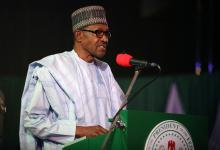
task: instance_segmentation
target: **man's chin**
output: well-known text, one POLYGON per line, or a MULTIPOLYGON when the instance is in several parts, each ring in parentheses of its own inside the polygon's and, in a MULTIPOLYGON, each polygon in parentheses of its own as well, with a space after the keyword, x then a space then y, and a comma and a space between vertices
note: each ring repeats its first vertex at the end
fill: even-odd
POLYGON ((100 53, 99 53, 95 56, 98 58, 103 58, 105 56, 106 52, 102 52, 100 53))

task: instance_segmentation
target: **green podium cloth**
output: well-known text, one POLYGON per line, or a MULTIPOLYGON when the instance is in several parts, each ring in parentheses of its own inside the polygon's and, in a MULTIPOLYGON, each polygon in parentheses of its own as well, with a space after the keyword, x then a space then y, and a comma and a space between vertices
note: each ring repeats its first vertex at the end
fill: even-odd
MULTIPOLYGON (((125 130, 118 129, 118 128, 114 130, 111 135, 108 143, 105 149, 108 150, 143 150, 145 146, 147 139, 153 128, 161 122, 163 121, 170 120, 176 121, 185 126, 191 136, 194 147, 195 150, 199 149, 200 150, 207 150, 208 136, 208 122, 206 117, 198 116, 182 115, 154 112, 138 111, 132 110, 125 110, 120 113, 120 119, 127 125, 125 130)), ((80 141, 73 144, 70 143, 63 148, 65 150, 100 150, 106 135, 102 135, 95 138, 84 139, 80 141)))

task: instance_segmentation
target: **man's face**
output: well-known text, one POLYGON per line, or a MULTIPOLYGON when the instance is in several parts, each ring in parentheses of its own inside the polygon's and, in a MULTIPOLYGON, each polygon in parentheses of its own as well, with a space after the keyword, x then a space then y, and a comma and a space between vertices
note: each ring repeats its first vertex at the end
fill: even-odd
POLYGON ((108 31, 109 31, 109 29, 107 25, 101 24, 97 24, 95 25, 91 25, 86 27, 79 32, 83 32, 83 39, 81 45, 82 49, 87 53, 93 57, 102 58, 106 54, 108 41, 109 41, 109 37, 105 34, 102 33, 108 31), (101 33, 104 35, 99 34, 101 33), (96 33, 93 32, 96 31, 96 33), (96 36, 99 35, 101 36, 96 36))

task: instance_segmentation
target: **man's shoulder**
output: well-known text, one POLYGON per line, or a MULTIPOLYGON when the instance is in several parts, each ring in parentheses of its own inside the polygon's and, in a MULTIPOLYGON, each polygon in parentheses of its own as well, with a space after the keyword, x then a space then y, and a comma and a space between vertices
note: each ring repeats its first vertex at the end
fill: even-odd
POLYGON ((64 64, 70 63, 70 58, 68 58, 70 54, 70 52, 66 51, 65 52, 53 54, 51 55, 49 55, 39 60, 33 62, 29 64, 29 68, 28 69, 30 73, 40 69, 41 70, 40 68, 50 68, 55 69, 60 67, 58 66, 65 66, 63 65, 67 66, 64 64))
POLYGON ((44 66, 48 66, 63 62, 70 61, 70 55, 71 51, 66 51, 64 52, 63 52, 52 54, 42 58, 43 59, 38 60, 32 63, 38 63, 44 66))

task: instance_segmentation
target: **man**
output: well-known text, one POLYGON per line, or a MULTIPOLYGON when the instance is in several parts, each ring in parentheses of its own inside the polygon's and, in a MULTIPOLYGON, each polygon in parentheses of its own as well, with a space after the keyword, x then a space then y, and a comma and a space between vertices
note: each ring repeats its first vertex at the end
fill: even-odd
POLYGON ((96 58, 101 58, 105 55, 108 42, 111 35, 109 31, 108 25, 106 20, 105 11, 102 6, 88 6, 79 9, 72 13, 72 25, 74 40, 73 50, 49 56, 30 64, 29 67, 22 97, 21 107, 20 130, 20 146, 21 150, 26 149, 62 149, 63 145, 66 143, 74 141, 76 138, 85 136, 88 137, 94 137, 98 135, 107 133, 110 126, 108 119, 113 117, 123 102, 124 95, 114 78, 110 68, 107 63, 99 60, 96 58))

